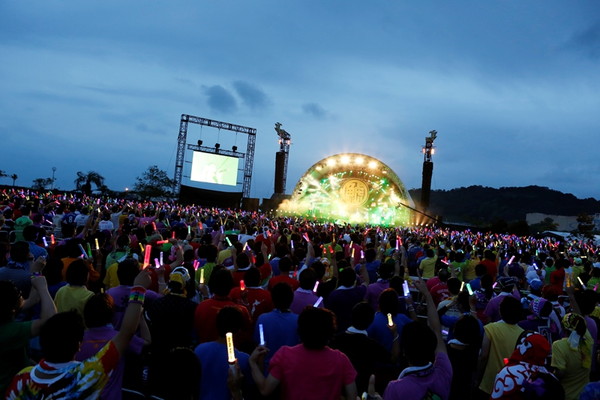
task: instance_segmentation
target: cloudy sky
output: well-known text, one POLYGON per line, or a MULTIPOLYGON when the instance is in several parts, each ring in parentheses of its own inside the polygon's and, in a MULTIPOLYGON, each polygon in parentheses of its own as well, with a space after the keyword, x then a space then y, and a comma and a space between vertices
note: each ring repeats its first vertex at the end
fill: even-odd
MULTIPOLYGON (((585 197, 600 198, 600 3, 596 1, 382 1, 337 0, 167 1, 28 1, 6 0, 0 2, 0 137, 2 144, 1 170, 19 175, 17 184, 30 185, 34 178, 49 177, 56 166, 56 187, 71 190, 77 171, 96 171, 105 176, 108 187, 117 191, 132 186, 136 178, 154 163, 173 176, 180 116, 184 113, 258 129, 251 196, 268 198, 273 193, 274 159, 278 147, 274 124, 279 121, 292 136, 287 192, 314 162, 340 152, 365 153, 388 164, 409 188, 420 188, 423 140, 432 128, 438 131, 432 189, 449 189, 476 184, 495 187, 539 185, 585 197)), ((206 127, 190 126, 188 140, 245 148, 247 137, 206 127)), ((11 180, 3 177, 0 183, 10 184, 11 180)))

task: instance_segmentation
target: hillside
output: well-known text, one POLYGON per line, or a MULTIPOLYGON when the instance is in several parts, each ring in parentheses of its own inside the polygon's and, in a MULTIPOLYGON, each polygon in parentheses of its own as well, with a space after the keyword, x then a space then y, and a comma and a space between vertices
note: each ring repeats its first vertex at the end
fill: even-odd
MULTIPOLYGON (((557 215, 573 216, 583 213, 592 214, 600 212, 600 201, 592 198, 580 199, 571 194, 567 194, 544 187, 536 186, 495 188, 479 186, 471 186, 448 190, 432 190, 430 200, 429 214, 442 216, 445 221, 464 222, 475 224, 484 224, 496 220, 513 221, 524 220, 526 214, 534 212, 557 215)), ((421 189, 413 189, 409 191, 414 200, 418 204, 421 197, 421 189)))

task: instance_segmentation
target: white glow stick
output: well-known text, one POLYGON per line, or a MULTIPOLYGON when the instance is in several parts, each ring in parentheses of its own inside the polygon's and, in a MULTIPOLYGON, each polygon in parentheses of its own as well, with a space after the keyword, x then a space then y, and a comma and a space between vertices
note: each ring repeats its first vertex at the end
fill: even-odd
POLYGON ((508 263, 508 264, 512 264, 513 260, 514 262, 515 256, 513 255, 510 259, 508 263))
POLYGON ((289 241, 291 242, 291 249, 294 250, 294 241, 293 240, 289 241))
POLYGON ((314 303, 313 307, 315 307, 315 308, 319 307, 319 306, 323 300, 323 297, 319 297, 317 301, 314 303))
POLYGON ((227 354, 228 356, 227 360, 229 364, 233 364, 236 362, 235 351, 234 353, 233 335, 231 332, 227 332, 226 335, 227 354))
POLYGON ((406 282, 405 280, 403 283, 403 290, 405 298, 410 296, 410 291, 407 280, 406 282))
POLYGON ((396 239, 396 244, 395 248, 397 252, 399 249, 399 241, 400 240, 396 239))
POLYGON ((388 324, 390 327, 393 326, 394 322, 392 318, 392 315, 393 314, 389 313, 387 315, 388 324))
POLYGON ((160 265, 164 265, 164 252, 161 251, 160 254, 160 265))
POLYGON ((461 282, 460 292, 462 292, 464 289, 465 283, 463 282, 461 282))
POLYGON ((161 267, 161 266, 160 262, 158 258, 156 258, 154 259, 155 265, 157 269, 161 267))
POLYGON ((319 281, 316 281, 313 289, 313 292, 316 293, 319 285, 319 281))
POLYGON ((586 287, 585 286, 583 282, 579 276, 577 278, 579 282, 582 287, 586 287))
POLYGON ((260 346, 265 346, 265 342, 264 333, 263 324, 259 324, 259 330, 260 346))
POLYGON ((227 242, 229 247, 233 247, 231 242, 229 238, 227 236, 226 238, 226 242, 227 242))
POLYGON ((48 247, 48 243, 46 237, 44 237, 42 238, 44 245, 44 247, 48 247))

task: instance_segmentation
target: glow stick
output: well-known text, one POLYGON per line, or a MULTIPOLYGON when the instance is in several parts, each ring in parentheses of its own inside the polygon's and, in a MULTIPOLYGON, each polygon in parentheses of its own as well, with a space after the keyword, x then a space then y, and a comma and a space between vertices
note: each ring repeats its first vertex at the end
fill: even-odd
POLYGON ((48 243, 46 237, 44 237, 42 238, 44 245, 44 247, 48 247, 48 243))
MULTIPOLYGON (((150 258, 152 246, 150 245, 146 245, 146 247, 144 251, 144 263, 142 268, 144 269, 148 267, 150 263, 150 258)), ((140 246, 142 246, 141 243, 140 246)))
POLYGON ((539 270, 539 268, 535 262, 533 264, 535 270, 539 270))
POLYGON ((365 251, 361 250, 361 259, 364 259, 364 252, 365 251))
POLYGON ((403 283, 403 290, 405 298, 410 296, 410 291, 407 280, 406 282, 405 280, 403 283))
POLYGON ((145 250, 142 244, 140 243, 139 242, 139 246, 141 250, 141 252, 144 252, 145 250))
POLYGON ((508 263, 508 264, 512 264, 513 260, 514 262, 515 256, 513 255, 510 259, 508 263))
POLYGON ((90 259, 92 256, 91 247, 89 242, 86 243, 87 254, 90 259))
POLYGON ((289 241, 291 242, 291 249, 294 250, 294 241, 293 240, 289 241))
POLYGON ((51 244, 54 245, 55 243, 55 238, 53 234, 51 234, 51 244))
POLYGON ((249 246, 248 247, 247 241, 245 244, 244 242, 243 251, 246 251, 247 250, 249 246))
POLYGON ((396 243, 396 245, 395 248, 397 252, 399 249, 399 241, 397 238, 396 243))
POLYGON ((233 246, 229 238, 227 237, 226 236, 226 241, 229 247, 233 247, 233 246))
POLYGON ((172 239, 175 239, 175 231, 173 231, 172 234, 172 239))
POLYGON ((392 327, 394 323, 392 318, 392 314, 390 313, 387 314, 388 326, 392 327))
MULTIPOLYGON (((200 277, 199 282, 200 284, 204 284, 204 269, 201 269, 200 272, 200 277)), ((197 266, 196 267, 197 269, 197 266)))
POLYGON ((259 324, 259 333, 260 343, 259 341, 260 346, 265 346, 265 342, 264 333, 263 324, 259 324))
POLYGON ((197 270, 199 265, 199 261, 198 260, 194 260, 193 263, 193 267, 196 272, 197 270))
POLYGON ((306 241, 306 242, 310 243, 310 240, 307 233, 305 233, 304 232, 303 237, 306 241))
POLYGON ((473 291, 469 282, 468 284, 467 282, 466 286, 470 297, 471 296, 473 295, 473 291))
POLYGON ((355 249, 353 248, 352 247, 351 258, 354 258, 355 254, 355 249))
POLYGON ((582 287, 586 287, 585 286, 583 282, 579 276, 577 278, 579 282, 582 287))
POLYGON ((168 240, 161 240, 156 242, 158 244, 164 244, 168 243, 168 240))
POLYGON ((157 227, 154 221, 153 223, 152 221, 153 231, 157 231, 157 227))
POLYGON ((245 291, 246 290, 246 286, 244 280, 240 280, 240 287, 241 291, 245 291))
POLYGON ((87 254, 85 250, 81 244, 78 244, 80 251, 83 256, 83 258, 87 258, 87 254))
POLYGON ((224 229, 222 225, 221 226, 220 228, 221 234, 224 234, 224 229))
POLYGON ((316 293, 319 285, 319 281, 316 281, 313 289, 313 292, 316 293))
POLYGON ((157 269, 161 267, 161 266, 160 262, 158 258, 156 258, 154 259, 155 265, 155 266, 157 269))
POLYGON ((317 301, 314 303, 313 307, 315 307, 315 308, 319 307, 319 306, 323 300, 323 297, 319 297, 317 301))
POLYGON ((461 286, 460 291, 461 293, 464 289, 465 283, 463 282, 461 282, 461 286))
POLYGON ((495 282, 492 287, 494 289, 497 287, 498 283, 499 282, 495 282))
POLYGON ((233 342, 233 335, 230 331, 226 333, 226 338, 227 352, 228 358, 227 360, 229 364, 234 364, 236 361, 233 342))
POLYGON ((164 265, 164 260, 163 256, 164 258, 163 254, 164 254, 161 250, 160 255, 160 265, 164 265))
POLYGON ((95 244, 96 250, 97 250, 101 249, 99 247, 99 243, 98 238, 95 238, 95 244))
POLYGON ((187 232, 189 236, 191 233, 191 227, 189 224, 187 227, 187 232))

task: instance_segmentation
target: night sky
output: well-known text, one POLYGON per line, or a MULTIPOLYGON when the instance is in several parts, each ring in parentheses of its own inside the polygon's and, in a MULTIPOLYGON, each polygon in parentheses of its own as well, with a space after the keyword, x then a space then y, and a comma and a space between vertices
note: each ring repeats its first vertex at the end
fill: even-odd
MULTIPOLYGON (((365 153, 389 165, 409 189, 421 187, 422 148, 429 130, 437 130, 432 190, 477 185, 497 187, 539 185, 585 197, 600 198, 600 158, 600 2, 595 0, 571 2, 559 1, 311 1, 47 1, 0 1, 0 136, 3 148, 0 170, 18 175, 17 185, 29 186, 35 178, 48 178, 56 166, 56 187, 72 190, 77 171, 97 171, 105 177, 107 186, 115 191, 133 186, 135 179, 154 163, 173 177, 180 115, 189 114, 258 129, 251 197, 270 197, 273 191, 275 151, 279 150, 274 125, 277 121, 292 135, 287 193, 310 166, 327 156, 342 152, 365 153)), ((188 142, 221 143, 222 148, 246 148, 246 136, 205 127, 190 126, 188 142)), ((0 183, 11 184, 10 178, 1 178, 0 183)))

